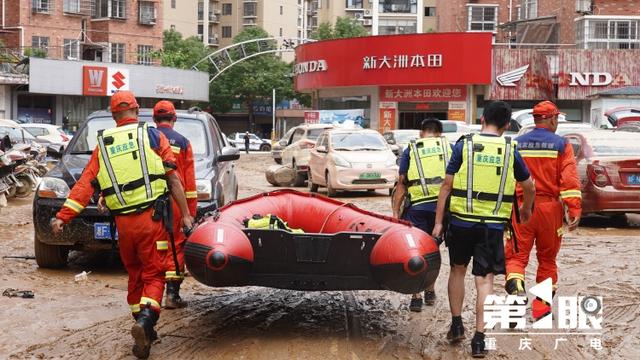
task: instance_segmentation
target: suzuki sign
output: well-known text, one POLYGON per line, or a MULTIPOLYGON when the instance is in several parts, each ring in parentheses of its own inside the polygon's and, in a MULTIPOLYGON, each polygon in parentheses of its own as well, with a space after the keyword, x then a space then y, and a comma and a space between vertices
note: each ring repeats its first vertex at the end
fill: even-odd
POLYGON ((88 96, 109 96, 118 91, 129 90, 129 70, 125 69, 97 66, 83 66, 83 95, 88 96))

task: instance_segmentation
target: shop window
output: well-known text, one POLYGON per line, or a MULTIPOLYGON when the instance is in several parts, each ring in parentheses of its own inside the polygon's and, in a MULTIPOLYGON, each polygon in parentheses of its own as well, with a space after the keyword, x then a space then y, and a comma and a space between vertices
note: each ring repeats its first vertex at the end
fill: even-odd
POLYGON ((222 26, 222 38, 231 38, 232 36, 232 27, 230 26, 222 26))
POLYGON ((488 31, 495 32, 497 25, 498 6, 486 6, 468 5, 468 31, 488 31))
POLYGON ((530 19, 537 18, 537 16, 538 0, 522 0, 522 6, 521 4, 519 11, 520 9, 519 19, 530 19))
POLYGON ((79 60, 79 41, 75 39, 64 39, 63 41, 64 59, 69 60, 79 60))
POLYGON ((226 3, 222 4, 222 15, 232 15, 232 4, 230 3, 226 3))
POLYGON ((417 0, 379 0, 379 13, 398 13, 415 14, 417 11, 417 0))
POLYGON ((138 58, 137 63, 141 65, 152 65, 153 63, 152 55, 153 47, 150 45, 138 45, 138 58))
POLYGON ((111 62, 114 63, 125 63, 125 44, 121 43, 112 43, 111 46, 111 62))
POLYGON ((48 52, 49 40, 49 37, 39 36, 32 36, 32 49, 39 49, 44 52, 45 56, 48 52))

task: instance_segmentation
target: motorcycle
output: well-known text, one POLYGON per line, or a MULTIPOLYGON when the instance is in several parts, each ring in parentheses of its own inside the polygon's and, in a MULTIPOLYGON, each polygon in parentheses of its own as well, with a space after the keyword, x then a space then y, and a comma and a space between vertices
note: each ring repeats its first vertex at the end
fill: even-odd
POLYGON ((9 198, 13 197, 22 198, 30 196, 37 186, 43 173, 43 169, 39 165, 37 161, 33 159, 33 154, 31 154, 31 146, 26 144, 17 144, 6 151, 4 155, 12 162, 12 172, 6 178, 7 182, 10 187, 6 194, 9 198))

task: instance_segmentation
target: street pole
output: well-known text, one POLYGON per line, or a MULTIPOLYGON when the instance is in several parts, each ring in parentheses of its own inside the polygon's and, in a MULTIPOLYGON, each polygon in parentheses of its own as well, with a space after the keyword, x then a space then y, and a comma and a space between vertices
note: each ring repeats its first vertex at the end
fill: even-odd
POLYGON ((276 139, 276 90, 277 89, 273 88, 272 97, 272 132, 271 139, 273 143, 276 139))

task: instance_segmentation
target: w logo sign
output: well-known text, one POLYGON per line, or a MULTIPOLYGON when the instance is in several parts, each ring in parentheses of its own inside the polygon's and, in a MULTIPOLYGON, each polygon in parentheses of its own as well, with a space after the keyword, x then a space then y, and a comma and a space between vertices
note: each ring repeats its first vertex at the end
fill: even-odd
POLYGON ((107 88, 107 75, 108 67, 87 66, 83 66, 83 95, 92 96, 106 96, 107 88))

